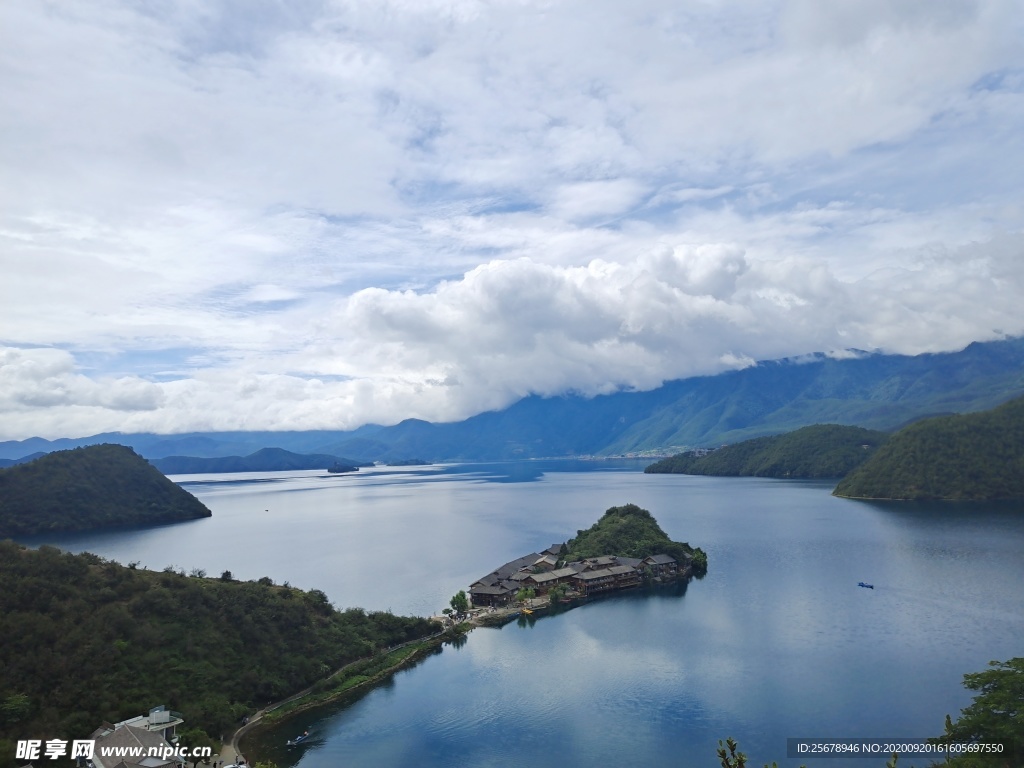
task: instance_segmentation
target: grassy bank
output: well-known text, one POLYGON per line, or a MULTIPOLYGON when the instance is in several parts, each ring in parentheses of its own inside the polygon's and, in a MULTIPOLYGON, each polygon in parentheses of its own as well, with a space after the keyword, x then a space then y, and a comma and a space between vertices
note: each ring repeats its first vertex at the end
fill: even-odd
POLYGON ((338 670, 328 677, 322 679, 305 691, 269 709, 243 735, 248 736, 262 727, 277 725, 304 711, 332 703, 362 688, 368 689, 401 669, 411 665, 445 643, 460 639, 472 628, 467 624, 461 624, 438 635, 421 641, 415 641, 368 658, 357 660, 338 670))

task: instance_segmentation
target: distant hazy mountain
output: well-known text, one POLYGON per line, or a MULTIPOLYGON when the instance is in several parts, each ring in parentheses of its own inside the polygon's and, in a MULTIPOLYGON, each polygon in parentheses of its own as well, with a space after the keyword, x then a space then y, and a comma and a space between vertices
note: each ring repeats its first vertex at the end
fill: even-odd
POLYGON ((46 532, 87 530, 109 527, 153 525, 208 517, 212 514, 199 500, 168 479, 128 447, 104 444, 51 453, 30 462, 0 470, 0 539, 46 532))
POLYGON ((987 412, 934 418, 915 423, 897 432, 865 462, 841 481, 835 490, 835 495, 854 498, 903 499, 987 500, 1024 498, 1024 398, 1019 398, 987 412))
POLYGON ((165 474, 182 474, 256 472, 296 470, 326 470, 330 468, 333 472, 356 471, 360 465, 369 463, 323 454, 297 454, 277 448, 265 448, 243 457, 237 456, 210 458, 183 456, 174 456, 158 459, 151 459, 150 463, 165 474))
POLYGON ((624 392, 587 399, 579 396, 526 398, 503 410, 481 414, 460 422, 441 424, 409 419, 393 426, 368 425, 353 431, 193 433, 185 435, 118 434, 49 442, 40 438, 0 444, 0 457, 18 458, 32 452, 102 442, 122 442, 150 459, 176 455, 207 456, 241 456, 268 446, 301 453, 319 453, 385 461, 416 457, 433 462, 448 460, 492 460, 589 454, 608 455, 636 452, 677 453, 688 448, 712 446, 795 430, 812 424, 835 423, 889 431, 924 416, 985 410, 1024 393, 1024 339, 972 344, 960 352, 911 356, 864 354, 843 360, 820 355, 766 362, 739 371, 672 382, 649 392, 624 392))
MULTIPOLYGON (((438 425, 412 419, 359 437, 360 455, 375 459, 394 453, 436 461, 448 459, 499 459, 588 454, 607 455, 647 451, 677 452, 687 448, 713 446, 794 430, 814 424, 837 423, 887 431, 928 415, 988 409, 1024 392, 1024 339, 972 345, 958 353, 913 356, 864 355, 858 358, 838 360, 822 356, 762 363, 740 371, 667 383, 656 390, 595 397, 527 398, 502 411, 484 413, 461 422, 438 425), (381 455, 374 455, 370 441, 381 447, 381 455)), ((331 443, 328 452, 354 455, 347 437, 331 443)))
POLYGON ((0 468, 4 468, 21 464, 26 463, 42 456, 46 455, 46 452, 37 452, 17 459, 0 459, 0 468))
POLYGON ((750 476, 784 478, 838 478, 844 476, 869 458, 889 437, 888 433, 856 427, 833 425, 814 425, 781 435, 760 437, 723 447, 710 452, 688 452, 664 459, 646 468, 645 473, 671 473, 720 476, 750 476))

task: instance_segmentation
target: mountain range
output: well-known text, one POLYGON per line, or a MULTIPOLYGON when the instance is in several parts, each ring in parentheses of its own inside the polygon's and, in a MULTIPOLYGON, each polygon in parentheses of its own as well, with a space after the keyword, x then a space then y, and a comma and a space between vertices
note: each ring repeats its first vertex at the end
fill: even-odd
POLYGON ((765 362, 722 374, 668 382, 655 390, 595 396, 527 397, 502 410, 483 413, 459 422, 437 424, 411 418, 392 426, 366 425, 352 431, 254 432, 194 433, 175 435, 105 433, 83 438, 0 442, 0 458, 16 459, 31 454, 106 442, 123 443, 149 459, 177 456, 208 457, 244 456, 269 446, 295 452, 357 457, 359 461, 390 461, 418 457, 431 462, 451 460, 498 460, 587 455, 607 456, 627 454, 668 455, 692 448, 717 446, 821 423, 843 424, 890 431, 924 417, 986 410, 1024 393, 1024 337, 990 342, 976 342, 957 352, 911 356, 853 352, 838 356, 818 354, 765 362))
POLYGON ((182 474, 252 472, 308 470, 326 470, 330 468, 335 472, 350 472, 357 471, 359 465, 369 463, 323 454, 298 454, 278 448, 264 448, 246 456, 209 457, 175 456, 150 459, 150 463, 166 475, 182 474))
POLYGON ((789 478, 841 478, 868 459, 889 437, 889 433, 842 425, 813 425, 780 435, 760 437, 728 445, 716 450, 699 449, 663 459, 647 467, 644 473, 653 474, 672 473, 719 476, 747 476, 789 478))
POLYGON ((834 492, 838 496, 853 498, 919 500, 941 499, 962 501, 1016 499, 1024 498, 1024 398, 1018 398, 989 411, 928 419, 912 424, 893 435, 870 456, 839 483, 834 492))

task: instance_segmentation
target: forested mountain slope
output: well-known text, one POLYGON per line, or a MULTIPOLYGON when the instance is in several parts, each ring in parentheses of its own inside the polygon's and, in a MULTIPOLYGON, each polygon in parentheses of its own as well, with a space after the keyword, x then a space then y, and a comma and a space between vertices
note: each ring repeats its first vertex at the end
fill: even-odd
POLYGON ((855 498, 981 500, 1024 498, 1024 398, 1019 398, 987 412, 934 418, 912 424, 896 433, 867 461, 840 482, 835 491, 835 495, 855 498))
POLYGON ((105 721, 114 722, 145 713, 159 703, 182 713, 188 728, 199 727, 215 738, 230 731, 242 716, 308 686, 345 663, 383 648, 435 632, 439 626, 425 619, 357 609, 335 611, 323 592, 275 585, 266 577, 258 582, 236 582, 226 573, 216 578, 167 571, 152 572, 107 561, 89 553, 71 555, 48 546, 31 551, 9 541, 0 543, 0 606, 4 636, 0 650, 0 766, 14 756, 15 739, 82 739, 105 721))
POLYGON ((32 461, 0 470, 0 538, 58 531, 77 531, 119 526, 153 525, 208 517, 212 514, 199 500, 168 479, 144 459, 125 446, 104 444, 51 453, 32 461))
POLYGON ((812 425, 787 434, 757 438, 720 448, 710 452, 687 452, 659 461, 645 469, 646 473, 673 473, 724 476, 752 476, 786 478, 840 478, 864 462, 888 437, 887 433, 862 428, 837 425, 812 425))

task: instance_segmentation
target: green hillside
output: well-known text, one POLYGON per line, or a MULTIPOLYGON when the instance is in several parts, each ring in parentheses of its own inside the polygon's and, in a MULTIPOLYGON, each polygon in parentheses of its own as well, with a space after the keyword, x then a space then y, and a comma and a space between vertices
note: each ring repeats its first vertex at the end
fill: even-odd
POLYGON ((632 503, 623 506, 609 508, 599 520, 590 529, 578 531, 576 537, 566 542, 566 550, 558 557, 570 561, 608 555, 641 558, 657 554, 669 554, 680 563, 693 559, 694 569, 699 573, 706 570, 706 556, 702 550, 692 547, 687 543, 674 542, 664 532, 650 512, 632 503))
POLYGON ((979 413, 941 417, 914 423, 896 433, 868 460, 839 483, 834 495, 854 498, 980 500, 1024 498, 1024 398, 1019 398, 992 410, 979 413))
POLYGON ((242 716, 314 683, 328 672, 379 649, 433 633, 439 626, 425 619, 352 609, 336 611, 322 592, 274 585, 267 577, 257 582, 231 582, 229 573, 213 579, 169 571, 152 572, 108 562, 92 554, 71 555, 47 546, 31 551, 9 541, 0 543, 0 606, 4 638, 0 650, 0 765, 6 765, 15 754, 13 741, 20 739, 84 738, 104 721, 114 722, 145 713, 159 703, 182 713, 188 727, 198 727, 215 737, 232 730, 242 716))
POLYGON ((335 471, 344 472, 356 471, 359 466, 371 465, 373 463, 325 454, 299 454, 278 448, 265 448, 245 456, 214 457, 172 456, 150 460, 155 467, 165 474, 189 474, 310 470, 325 470, 331 467, 340 467, 335 471))
POLYGON ((79 531, 107 527, 153 525, 209 517, 212 513, 193 496, 168 479, 131 449, 120 445, 104 444, 51 453, 30 462, 0 470, 0 538, 59 531, 79 531))
POLYGON ((909 421, 938 414, 973 412, 991 408, 1024 393, 1024 338, 973 344, 958 352, 911 356, 866 354, 852 359, 834 359, 819 355, 799 359, 764 362, 747 369, 706 378, 667 383, 661 390, 674 391, 675 396, 664 400, 642 419, 632 423, 602 452, 619 453, 675 446, 706 447, 788 432, 808 425, 834 423, 856 425, 870 429, 890 431, 909 421))
POLYGON ((688 452, 664 459, 646 468, 645 473, 673 473, 724 476, 749 476, 787 478, 834 478, 843 476, 866 460, 888 437, 887 433, 856 427, 829 424, 809 426, 783 435, 756 438, 708 452, 688 452))

